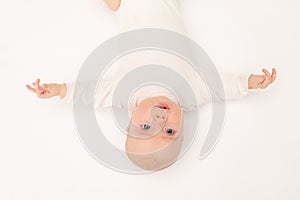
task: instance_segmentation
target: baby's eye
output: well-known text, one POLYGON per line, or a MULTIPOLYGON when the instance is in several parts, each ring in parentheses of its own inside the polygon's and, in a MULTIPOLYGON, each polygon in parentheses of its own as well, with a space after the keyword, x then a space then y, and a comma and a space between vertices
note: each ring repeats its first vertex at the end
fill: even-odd
POLYGON ((172 129, 166 128, 165 127, 165 132, 169 135, 174 135, 176 131, 172 129))
POLYGON ((144 125, 141 125, 141 128, 145 130, 147 130, 151 128, 151 126, 146 124, 142 124, 144 125))

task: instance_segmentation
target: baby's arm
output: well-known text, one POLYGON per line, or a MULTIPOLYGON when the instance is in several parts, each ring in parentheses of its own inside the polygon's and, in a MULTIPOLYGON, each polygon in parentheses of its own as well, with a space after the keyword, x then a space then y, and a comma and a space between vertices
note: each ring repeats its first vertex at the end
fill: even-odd
POLYGON ((31 85, 26 85, 26 88, 30 91, 36 94, 38 98, 45 99, 46 99, 58 96, 62 99, 65 97, 67 91, 66 84, 64 83, 62 84, 52 83, 40 85, 40 79, 37 79, 36 82, 33 82, 33 87, 29 86, 31 85))
POLYGON ((114 88, 116 83, 112 80, 108 80, 104 79, 97 83, 97 81, 92 81, 78 82, 76 90, 76 96, 74 96, 75 82, 69 82, 60 84, 54 83, 40 85, 40 79, 38 79, 33 83, 33 87, 26 85, 27 89, 37 95, 37 97, 43 99, 47 99, 52 97, 59 96, 63 103, 72 103, 76 104, 80 103, 81 105, 90 106, 93 102, 95 107, 110 107, 111 105, 113 88, 114 88), (96 90, 95 88, 96 85, 96 90))
POLYGON ((239 99, 240 98, 247 95, 249 92, 254 91, 260 89, 265 89, 276 80, 277 73, 275 68, 272 69, 272 75, 266 69, 262 69, 264 75, 249 74, 223 73, 220 74, 220 78, 221 78, 224 90, 224 95, 220 94, 218 90, 208 91, 204 84, 202 82, 198 83, 199 93, 200 96, 199 101, 199 105, 207 103, 211 101, 211 92, 215 92, 216 97, 215 101, 219 101, 239 99))
POLYGON ((224 88, 225 94, 225 99, 236 99, 242 96, 243 96, 247 95, 249 91, 251 91, 259 89, 264 89, 266 88, 275 81, 277 74, 276 70, 274 67, 272 70, 272 74, 269 73, 266 69, 262 69, 263 75, 249 74, 251 75, 239 74, 221 74, 221 76, 224 88))

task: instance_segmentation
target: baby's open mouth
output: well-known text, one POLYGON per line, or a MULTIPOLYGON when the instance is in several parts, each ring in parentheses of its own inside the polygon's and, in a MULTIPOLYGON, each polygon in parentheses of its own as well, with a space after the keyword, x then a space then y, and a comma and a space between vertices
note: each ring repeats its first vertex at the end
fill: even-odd
POLYGON ((160 103, 155 106, 156 107, 157 107, 161 109, 169 110, 171 108, 165 103, 160 103))

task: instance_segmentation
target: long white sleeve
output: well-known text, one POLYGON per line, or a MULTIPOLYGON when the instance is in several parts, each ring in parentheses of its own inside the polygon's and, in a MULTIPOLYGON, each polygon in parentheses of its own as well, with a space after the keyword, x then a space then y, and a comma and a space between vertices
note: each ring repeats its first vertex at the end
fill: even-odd
POLYGON ((243 74, 221 74, 221 78, 222 80, 225 93, 225 98, 226 100, 237 99, 247 95, 248 94, 250 90, 248 88, 248 81, 250 74, 249 75, 243 74))
POLYGON ((90 82, 79 82, 77 88, 77 94, 75 98, 74 97, 75 82, 68 82, 66 83, 67 91, 65 96, 62 100, 61 102, 70 104, 73 103, 75 104, 80 102, 84 104, 82 105, 89 106, 92 104, 93 100, 91 97, 91 94, 94 94, 94 108, 105 107, 110 107, 112 104, 112 97, 113 93, 114 83, 113 81, 106 80, 102 80, 97 86, 95 90, 93 92, 93 85, 96 83, 90 82))
MULTIPOLYGON (((218 98, 222 100, 231 100, 238 99, 242 97, 247 95, 251 90, 248 89, 248 80, 250 76, 251 75, 243 74, 225 73, 221 73, 220 75, 222 82, 225 96, 221 97, 223 96, 221 94, 217 94, 218 98)), ((199 102, 199 106, 210 101, 211 97, 210 92, 202 80, 198 81, 197 82, 196 91, 198 94, 199 102)))

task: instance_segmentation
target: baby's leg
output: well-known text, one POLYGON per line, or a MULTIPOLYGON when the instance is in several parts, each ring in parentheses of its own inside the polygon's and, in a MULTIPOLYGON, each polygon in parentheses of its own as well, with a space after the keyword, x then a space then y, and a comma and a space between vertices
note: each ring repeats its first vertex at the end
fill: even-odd
POLYGON ((104 0, 108 7, 113 11, 117 11, 121 3, 121 0, 104 0))

